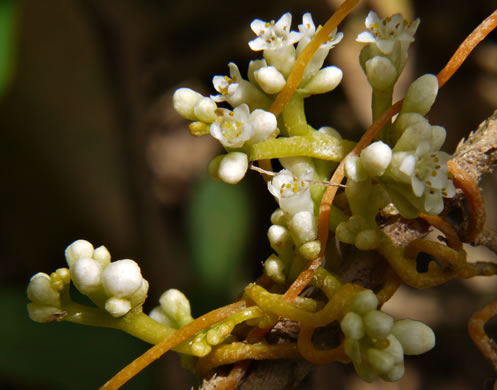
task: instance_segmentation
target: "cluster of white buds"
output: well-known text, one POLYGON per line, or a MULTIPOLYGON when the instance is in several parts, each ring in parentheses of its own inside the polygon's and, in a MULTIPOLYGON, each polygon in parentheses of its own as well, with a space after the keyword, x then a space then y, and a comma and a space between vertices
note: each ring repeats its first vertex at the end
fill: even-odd
POLYGON ((431 328, 421 322, 408 319, 396 321, 390 316, 382 311, 376 310, 378 303, 376 296, 371 290, 364 290, 356 295, 340 323, 341 329, 345 336, 344 346, 345 352, 352 360, 356 372, 364 381, 371 382, 379 377, 387 381, 398 381, 404 376, 404 355, 417 355, 427 352, 435 346, 435 336, 431 328))
POLYGON ((44 323, 62 319, 65 314, 61 307, 61 292, 70 282, 70 274, 68 268, 60 268, 50 275, 40 272, 34 275, 31 279, 28 285, 27 292, 28 297, 32 302, 28 304, 28 314, 33 321, 44 323))
POLYGON ((280 207, 273 214, 271 218, 272 224, 268 231, 268 236, 271 246, 279 256, 271 255, 264 264, 266 274, 277 281, 281 281, 285 264, 289 263, 294 255, 294 247, 297 248, 297 254, 308 260, 317 257, 321 248, 320 243, 317 239, 317 218, 314 214, 314 203, 311 197, 311 181, 314 175, 313 163, 307 158, 286 158, 280 160, 284 168, 267 183, 269 192, 274 196, 280 207))
POLYGON ((156 307, 150 312, 149 316, 153 319, 167 326, 177 329, 181 328, 193 321, 193 316, 192 318, 190 303, 186 296, 180 291, 176 289, 167 289, 161 296, 159 300, 160 305, 156 307))
POLYGON ((359 34, 356 41, 369 44, 362 51, 360 57, 360 62, 373 88, 379 90, 384 90, 392 87, 400 74, 407 60, 409 46, 414 40, 414 36, 419 24, 419 19, 409 22, 403 18, 399 13, 381 20, 375 12, 370 11, 366 19, 365 23, 367 30, 359 34))
POLYGON ((142 305, 147 295, 149 284, 142 276, 140 268, 135 261, 127 259, 111 262, 111 258, 107 249, 103 245, 95 249, 90 242, 83 240, 78 240, 67 247, 65 254, 67 263, 70 269, 70 276, 74 284, 82 294, 89 296, 97 305, 101 304, 106 311, 114 317, 120 317, 126 314, 133 308, 142 305), (99 302, 102 295, 106 298, 104 302, 99 302))
POLYGON ((348 178, 356 182, 362 182, 372 178, 384 186, 394 204, 402 215, 409 218, 415 217, 420 213, 437 215, 444 209, 443 198, 455 196, 455 187, 448 174, 447 163, 450 157, 447 153, 439 151, 445 140, 446 134, 445 129, 439 126, 432 126, 424 116, 429 110, 435 99, 438 89, 438 83, 435 76, 427 74, 417 79, 410 87, 405 99, 403 108, 394 125, 397 140, 393 148, 381 141, 377 141, 364 149, 359 156, 348 158, 345 165, 345 171, 348 178))

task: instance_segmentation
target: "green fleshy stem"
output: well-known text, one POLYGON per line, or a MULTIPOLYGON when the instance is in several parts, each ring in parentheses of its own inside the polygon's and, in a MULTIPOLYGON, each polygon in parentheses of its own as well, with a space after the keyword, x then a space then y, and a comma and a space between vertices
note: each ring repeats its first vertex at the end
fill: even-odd
MULTIPOLYGON (((141 310, 141 307, 134 308, 129 313, 122 317, 118 318, 113 317, 99 309, 79 304, 74 302, 70 302, 63 305, 62 309, 66 314, 62 320, 66 321, 91 326, 119 329, 150 344, 157 344, 165 338, 173 334, 176 330, 160 323, 152 319, 141 310)), ((191 354, 191 348, 184 343, 174 348, 175 351, 187 354, 191 354)))
POLYGON ((247 146, 244 151, 247 153, 250 161, 264 160, 287 157, 310 157, 332 161, 339 162, 355 147, 355 142, 331 137, 313 130, 304 136, 300 136, 273 138, 260 143, 247 146))
POLYGON ((295 93, 285 107, 282 113, 283 121, 289 136, 304 136, 308 134, 311 130, 310 126, 307 123, 304 107, 304 98, 300 93, 295 93))
MULTIPOLYGON (((373 89, 372 100, 372 104, 373 122, 376 121, 381 114, 391 107, 393 99, 393 85, 392 87, 384 91, 373 89)), ((390 131, 391 123, 387 123, 376 137, 376 139, 381 140, 386 140, 388 132, 390 131)))

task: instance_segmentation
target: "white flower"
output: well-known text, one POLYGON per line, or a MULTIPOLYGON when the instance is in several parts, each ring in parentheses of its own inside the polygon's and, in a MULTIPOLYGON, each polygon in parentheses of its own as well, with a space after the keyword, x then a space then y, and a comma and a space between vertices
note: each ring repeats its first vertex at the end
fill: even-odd
POLYGON ((252 109, 269 106, 270 102, 269 98, 252 83, 243 79, 237 65, 231 62, 228 65, 230 72, 230 76, 214 76, 213 81, 213 85, 219 95, 210 96, 217 103, 225 101, 229 103, 233 108, 245 103, 252 109))
POLYGON ((123 298, 132 296, 142 285, 143 281, 140 268, 135 261, 128 259, 114 261, 106 268, 102 275, 102 284, 107 295, 111 297, 123 298))
POLYGON ((268 182, 268 189, 272 195, 276 198, 282 210, 286 213, 292 216, 301 211, 307 211, 312 213, 314 205, 311 198, 310 189, 310 185, 306 180, 312 179, 312 171, 308 169, 305 174, 299 177, 295 176, 288 169, 283 169, 268 182))
POLYGON ((447 163, 451 156, 446 153, 441 151, 434 151, 430 144, 426 141, 419 144, 414 152, 393 152, 392 165, 390 172, 395 178, 410 184, 414 195, 418 198, 424 198, 423 207, 422 211, 428 214, 435 215, 439 214, 444 208, 443 197, 453 197, 456 192, 455 187, 452 181, 448 176, 448 172, 447 163))
MULTIPOLYGON (((317 31, 321 30, 321 25, 316 29, 314 22, 310 13, 304 13, 302 20, 302 24, 299 25, 298 28, 301 35, 297 48, 297 55, 301 52, 314 37, 317 31)), ((321 45, 321 48, 325 48, 329 50, 339 44, 343 38, 343 33, 339 32, 339 34, 336 29, 329 35, 329 39, 321 45)))
POLYGON ((286 13, 277 21, 265 22, 256 18, 250 25, 252 30, 258 37, 248 43, 252 51, 258 51, 270 49, 279 49, 286 46, 295 44, 300 38, 300 33, 290 30, 292 20, 292 16, 290 13, 286 13))
POLYGON ((212 136, 220 141, 222 145, 228 148, 240 148, 248 141, 253 134, 253 127, 249 120, 250 115, 249 108, 246 104, 242 104, 232 111, 225 109, 219 109, 215 112, 218 116, 215 122, 210 127, 210 132, 212 136))
MULTIPOLYGON (((306 84, 310 79, 314 77, 319 70, 323 65, 325 59, 331 49, 341 42, 344 33, 338 32, 336 28, 329 36, 329 39, 319 47, 306 68, 303 76, 302 85, 306 84)), ((317 31, 321 30, 321 25, 316 29, 310 13, 305 13, 303 16, 303 23, 298 26, 301 36, 301 37, 296 49, 296 54, 299 55, 302 51, 314 37, 317 31)), ((334 88, 330 88, 327 92, 334 88)))
POLYGON ((210 125, 210 132, 213 137, 219 140, 224 147, 229 148, 241 148, 246 142, 255 143, 260 142, 275 134, 277 123, 276 118, 273 114, 260 109, 257 109, 250 113, 248 105, 242 104, 232 111, 225 109, 216 109, 217 120, 210 125))
POLYGON ((419 19, 409 22, 403 18, 399 13, 381 20, 375 12, 370 11, 366 19, 365 23, 367 30, 359 34, 355 41, 366 43, 375 43, 381 52, 388 54, 392 53, 394 46, 397 41, 408 44, 414 41, 414 35, 419 24, 419 19))

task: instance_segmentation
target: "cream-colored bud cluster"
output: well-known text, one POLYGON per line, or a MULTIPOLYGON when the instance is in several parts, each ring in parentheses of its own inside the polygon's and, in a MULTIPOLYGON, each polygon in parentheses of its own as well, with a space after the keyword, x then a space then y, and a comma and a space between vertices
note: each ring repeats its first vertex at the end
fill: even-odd
POLYGON ((432 330, 426 325, 418 321, 407 319, 396 321, 389 315, 377 309, 378 301, 375 294, 370 290, 364 290, 355 296, 340 324, 341 328, 345 336, 344 346, 345 352, 352 360, 355 369, 358 375, 367 382, 372 382, 379 377, 387 381, 398 381, 404 376, 404 355, 417 355, 428 351, 435 346, 435 336, 432 330))
POLYGON ((67 247, 65 254, 70 271, 70 276, 74 284, 82 294, 94 299, 96 304, 102 304, 105 310, 114 317, 120 317, 128 313, 132 308, 142 305, 147 295, 149 284, 142 276, 140 268, 136 262, 129 259, 125 259, 112 262, 110 254, 106 248, 102 246, 95 249, 91 243, 85 240, 78 240, 67 247), (98 302, 103 295, 105 302, 98 302))

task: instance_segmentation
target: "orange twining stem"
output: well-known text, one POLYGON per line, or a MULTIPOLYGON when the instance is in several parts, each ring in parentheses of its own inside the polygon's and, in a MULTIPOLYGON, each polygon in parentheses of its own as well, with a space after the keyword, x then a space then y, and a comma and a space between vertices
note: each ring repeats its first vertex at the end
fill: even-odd
POLYGON ((165 353, 188 339, 200 331, 238 312, 246 307, 246 301, 239 301, 232 304, 212 311, 198 318, 184 327, 178 330, 173 334, 151 348, 138 358, 125 367, 99 389, 101 390, 114 390, 118 389, 150 364, 159 358, 165 353))
POLYGON ((478 184, 474 178, 463 169, 451 160, 449 160, 448 165, 449 172, 453 176, 453 180, 456 187, 462 190, 468 203, 469 213, 469 218, 467 230, 461 234, 463 240, 470 243, 475 240, 484 228, 486 220, 486 215, 483 198, 481 195, 478 184))
POLYGON ((468 323, 468 329, 470 336, 475 344, 481 352, 492 364, 495 370, 497 370, 497 350, 495 342, 486 334, 484 327, 489 320, 497 314, 497 300, 494 300, 481 310, 473 314, 468 323))
POLYGON ((437 76, 440 88, 448 81, 464 62, 468 56, 477 45, 492 31, 496 28, 497 24, 497 9, 490 15, 477 27, 467 37, 455 52, 445 67, 441 70, 437 76))
POLYGON ((459 251, 459 250, 463 249, 463 245, 453 225, 448 222, 439 216, 434 216, 425 214, 421 214, 420 217, 433 226, 441 231, 445 235, 447 242, 448 246, 454 249, 459 251))

